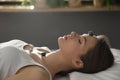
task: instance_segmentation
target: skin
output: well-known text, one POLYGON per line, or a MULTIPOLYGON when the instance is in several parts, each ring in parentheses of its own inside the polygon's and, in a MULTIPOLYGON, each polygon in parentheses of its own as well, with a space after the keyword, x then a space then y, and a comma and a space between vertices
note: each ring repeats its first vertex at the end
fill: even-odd
MULTIPOLYGON (((71 34, 65 35, 63 37, 59 37, 58 40, 59 49, 55 51, 47 53, 46 57, 41 57, 41 55, 33 53, 30 53, 31 58, 37 62, 47 67, 50 72, 52 75, 53 78, 55 74, 60 71, 63 71, 71 69, 78 69, 84 67, 84 64, 81 59, 80 61, 80 56, 84 55, 88 50, 92 48, 98 43, 99 40, 100 39, 95 36, 92 36, 94 37, 87 35, 89 34, 78 35, 77 33, 73 32, 69 33, 71 34)), ((37 66, 29 66, 25 67, 19 70, 16 74, 5 79, 6 80, 49 80, 49 76, 46 70, 44 70, 44 69, 37 66)), ((38 48, 37 50, 39 50, 38 48)))

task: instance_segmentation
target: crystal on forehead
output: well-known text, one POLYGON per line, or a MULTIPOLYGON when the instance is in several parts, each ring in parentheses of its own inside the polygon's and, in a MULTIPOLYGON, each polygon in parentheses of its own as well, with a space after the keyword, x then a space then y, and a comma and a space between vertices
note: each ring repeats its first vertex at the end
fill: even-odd
POLYGON ((88 31, 88 34, 91 36, 95 35, 94 34, 94 32, 92 31, 88 31))

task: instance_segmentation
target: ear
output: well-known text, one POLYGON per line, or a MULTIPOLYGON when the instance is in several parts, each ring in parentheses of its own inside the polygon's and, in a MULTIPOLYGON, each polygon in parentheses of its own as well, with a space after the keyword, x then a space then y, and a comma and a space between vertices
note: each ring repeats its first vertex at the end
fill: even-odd
POLYGON ((84 64, 82 60, 78 59, 73 59, 72 62, 74 67, 77 68, 83 68, 84 64))

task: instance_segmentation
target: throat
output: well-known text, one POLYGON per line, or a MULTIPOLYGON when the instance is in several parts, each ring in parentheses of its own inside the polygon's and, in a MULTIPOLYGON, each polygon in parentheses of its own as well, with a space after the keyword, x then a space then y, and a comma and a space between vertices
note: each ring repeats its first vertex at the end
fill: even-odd
POLYGON ((35 54, 31 53, 30 56, 34 61, 42 65, 43 65, 42 68, 47 71, 48 74, 50 78, 50 80, 52 80, 53 74, 52 76, 51 72, 45 62, 44 58, 40 55, 35 54))
POLYGON ((33 53, 29 55, 31 56, 33 60, 47 68, 50 73, 52 76, 52 77, 56 76, 54 75, 59 72, 68 70, 70 67, 67 62, 63 57, 59 51, 56 51, 46 54, 46 56, 42 56, 38 54, 37 56, 37 54, 33 54, 33 53))
POLYGON ((55 74, 54 75, 54 70, 52 70, 51 65, 52 64, 48 64, 51 62, 47 59, 49 57, 44 57, 38 54, 31 53, 30 56, 34 61, 42 65, 43 65, 43 66, 45 69, 49 74, 50 75, 53 77, 55 74))

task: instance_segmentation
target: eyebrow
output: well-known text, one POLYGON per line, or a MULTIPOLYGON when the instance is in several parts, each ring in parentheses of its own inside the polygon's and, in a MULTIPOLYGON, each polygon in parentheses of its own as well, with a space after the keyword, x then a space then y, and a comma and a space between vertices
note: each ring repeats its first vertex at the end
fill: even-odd
POLYGON ((91 37, 94 37, 92 38, 98 39, 96 35, 91 37))
MULTIPOLYGON (((85 40, 85 46, 87 42, 88 41, 86 36, 83 36, 83 37, 85 40)), ((94 36, 89 36, 91 37, 97 40, 98 40, 98 38, 94 36)))
MULTIPOLYGON (((93 36, 90 37, 96 38, 94 39, 99 39, 96 37, 98 36, 94 34, 93 36)), ((89 37, 90 35, 88 33, 89 37)))

